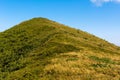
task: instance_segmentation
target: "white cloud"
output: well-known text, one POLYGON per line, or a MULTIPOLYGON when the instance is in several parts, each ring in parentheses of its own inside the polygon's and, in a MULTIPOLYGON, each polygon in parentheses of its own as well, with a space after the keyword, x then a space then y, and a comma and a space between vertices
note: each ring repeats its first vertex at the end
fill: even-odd
POLYGON ((98 6, 102 6, 103 3, 110 3, 108 2, 120 3, 120 0, 90 0, 90 1, 98 6))

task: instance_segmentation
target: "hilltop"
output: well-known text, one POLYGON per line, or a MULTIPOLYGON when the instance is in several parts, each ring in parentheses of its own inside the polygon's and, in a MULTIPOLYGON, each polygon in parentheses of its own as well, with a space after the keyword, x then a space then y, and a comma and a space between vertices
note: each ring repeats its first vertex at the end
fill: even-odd
POLYGON ((72 28, 51 20, 44 18, 34 18, 29 20, 28 20, 21 23, 5 31, 0 33, 0 80, 112 80, 119 80, 120 78, 120 47, 117 46, 97 37, 96 36, 80 30, 72 28))

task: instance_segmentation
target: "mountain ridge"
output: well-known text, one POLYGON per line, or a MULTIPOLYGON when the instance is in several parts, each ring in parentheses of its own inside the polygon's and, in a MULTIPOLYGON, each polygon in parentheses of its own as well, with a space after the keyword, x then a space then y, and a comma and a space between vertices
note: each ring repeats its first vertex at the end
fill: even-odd
POLYGON ((28 20, 21 23, 1 33, 0 34, 0 63, 1 61, 0 68, 0 74, 1 72, 0 78, 4 80, 16 80, 14 79, 20 80, 24 80, 28 79, 33 80, 61 80, 68 79, 66 80, 79 79, 86 80, 90 78, 91 79, 96 79, 94 80, 101 79, 107 79, 109 80, 110 78, 115 79, 119 79, 119 73, 120 65, 119 59, 120 53, 120 47, 117 46, 97 37, 86 32, 72 28, 48 19, 46 18, 35 18, 28 20), (108 69, 107 71, 103 73, 104 69, 108 69), (87 71, 89 72, 84 72, 83 70, 87 71), (97 77, 98 74, 101 75, 97 77), (115 70, 112 72, 110 71, 115 70), (94 75, 90 74, 93 73, 94 75), (108 73, 111 72, 111 74, 108 73), (61 70, 58 69, 60 68, 61 70), (21 74, 19 75, 16 74, 21 74))

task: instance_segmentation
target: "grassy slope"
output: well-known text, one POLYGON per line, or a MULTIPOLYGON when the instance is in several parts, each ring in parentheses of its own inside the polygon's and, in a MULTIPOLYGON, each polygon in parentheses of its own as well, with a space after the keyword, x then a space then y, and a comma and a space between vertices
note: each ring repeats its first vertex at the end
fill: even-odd
POLYGON ((1 61, 0 68, 0 79, 3 80, 74 80, 87 80, 91 79, 98 80, 104 79, 102 80, 119 80, 120 78, 120 48, 114 45, 109 43, 106 41, 96 37, 95 36, 85 32, 71 28, 55 22, 49 20, 44 18, 35 18, 28 21, 26 21, 4 32, 0 33, 0 63, 1 61))

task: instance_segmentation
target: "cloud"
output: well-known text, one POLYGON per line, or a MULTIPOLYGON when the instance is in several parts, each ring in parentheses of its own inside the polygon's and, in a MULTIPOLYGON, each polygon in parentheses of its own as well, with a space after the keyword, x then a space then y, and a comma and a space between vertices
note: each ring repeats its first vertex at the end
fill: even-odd
POLYGON ((102 6, 103 3, 110 3, 108 2, 120 3, 120 0, 89 0, 97 6, 102 6))

